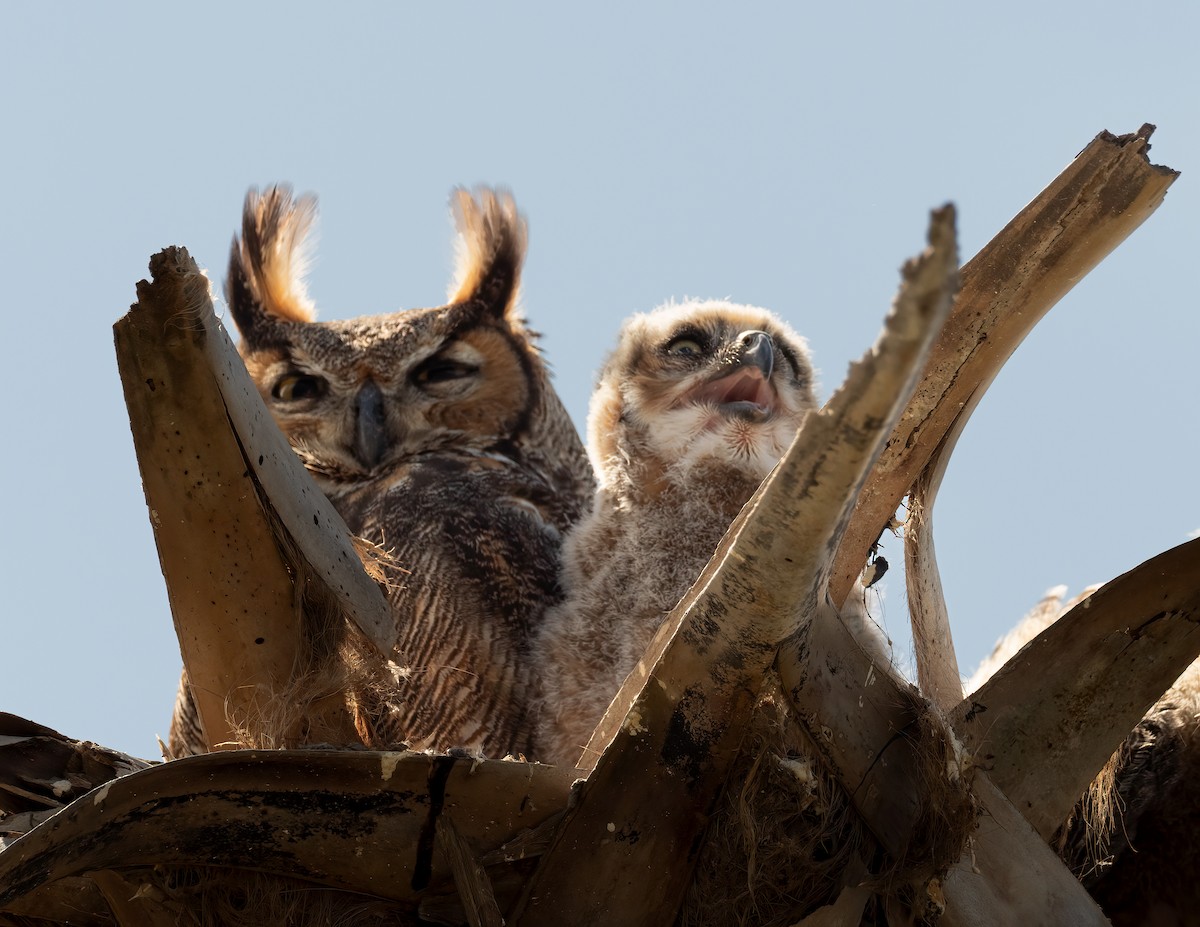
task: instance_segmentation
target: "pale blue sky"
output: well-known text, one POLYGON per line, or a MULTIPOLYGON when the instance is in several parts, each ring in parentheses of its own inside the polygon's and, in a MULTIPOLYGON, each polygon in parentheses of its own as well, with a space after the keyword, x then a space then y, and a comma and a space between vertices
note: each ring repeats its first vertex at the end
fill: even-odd
MULTIPOLYGON (((904 259, 922 246, 927 210, 950 199, 959 205, 963 259, 972 255, 1104 128, 1120 134, 1156 122, 1152 159, 1184 171, 1159 212, 1049 315, 1006 366, 959 442, 936 512, 938 550, 963 670, 968 671, 1049 585, 1104 581, 1200 530, 1195 346, 1200 339, 1196 176, 1200 176, 1200 5, 1044 2, 993 4, 535 4, 156 4, 10 3, 0 9, 1 255, 9 351, 0 373, 11 410, 0 466, 11 495, 3 510, 0 706, 71 734, 151 757, 166 730, 180 664, 117 378, 110 326, 131 302, 151 252, 181 243, 220 281, 246 187, 286 180, 321 197, 320 242, 310 288, 325 319, 441 303, 453 264, 446 198, 454 184, 501 183, 512 188, 532 227, 524 296, 571 412, 582 426, 594 372, 624 316, 676 296, 722 297, 771 307, 810 338, 826 396, 877 333, 904 259)), ((892 576, 884 619, 898 641, 906 635, 903 585, 892 576)))

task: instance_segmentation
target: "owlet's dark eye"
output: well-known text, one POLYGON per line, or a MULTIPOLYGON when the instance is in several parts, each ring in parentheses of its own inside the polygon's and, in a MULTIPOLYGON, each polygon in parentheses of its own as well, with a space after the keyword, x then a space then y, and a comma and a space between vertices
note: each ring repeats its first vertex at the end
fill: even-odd
POLYGON ((415 383, 422 385, 440 383, 468 377, 478 372, 478 367, 442 358, 435 357, 428 360, 417 367, 412 376, 415 383))
POLYGON ((291 373, 283 376, 277 381, 272 389, 272 397, 284 402, 293 402, 319 398, 325 394, 327 386, 325 379, 313 375, 297 373, 291 373))
POLYGON ((666 353, 671 356, 684 357, 694 356, 703 353, 703 347, 698 340, 692 337, 682 336, 672 340, 666 347, 666 353))

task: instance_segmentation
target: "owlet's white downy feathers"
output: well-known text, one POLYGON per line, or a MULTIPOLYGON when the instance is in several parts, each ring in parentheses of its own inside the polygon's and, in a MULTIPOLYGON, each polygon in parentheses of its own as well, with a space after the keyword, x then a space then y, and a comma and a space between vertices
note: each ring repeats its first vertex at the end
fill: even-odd
POLYGON ((622 329, 616 349, 602 369, 589 412, 589 452, 600 483, 591 512, 568 537, 563 557, 567 600, 548 613, 537 644, 545 691, 538 760, 574 766, 613 696, 646 649, 661 622, 701 572, 730 523, 790 445, 806 416, 815 408, 814 373, 805 341, 774 315, 762 309, 723 302, 687 302, 633 317, 622 329))

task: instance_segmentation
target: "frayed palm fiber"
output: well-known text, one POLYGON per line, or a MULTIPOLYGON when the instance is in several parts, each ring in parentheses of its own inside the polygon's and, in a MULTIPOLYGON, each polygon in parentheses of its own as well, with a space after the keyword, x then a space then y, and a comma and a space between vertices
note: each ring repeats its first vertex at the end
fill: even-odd
POLYGON ((781 705, 781 698, 768 696, 757 705, 743 751, 732 772, 730 783, 741 783, 725 790, 707 831, 705 843, 677 927, 787 927, 838 896, 847 864, 860 853, 866 840, 859 819, 840 788, 823 772, 781 705))
POLYGON ((891 923, 930 924, 941 914, 939 878, 961 857, 976 826, 977 809, 970 791, 970 769, 944 723, 917 698, 912 706, 915 721, 909 737, 917 763, 918 787, 923 799, 910 842, 900 859, 888 859, 864 825, 843 788, 831 776, 801 726, 790 716, 776 683, 769 683, 756 709, 742 754, 712 820, 677 927, 789 927, 824 905, 833 904, 846 885, 863 885, 875 893, 862 923, 881 923, 886 908, 891 923))
POLYGON ((915 783, 919 804, 906 844, 896 859, 889 860, 872 882, 882 898, 889 924, 935 924, 945 910, 941 883, 949 868, 959 861, 970 848, 970 842, 977 825, 980 807, 972 791, 974 766, 947 724, 913 688, 899 690, 909 700, 908 713, 912 720, 902 734, 915 762, 915 783))
MULTIPOLYGON (((226 713, 236 739, 232 746, 245 749, 288 749, 310 744, 341 744, 347 739, 345 726, 328 726, 323 723, 327 718, 341 719, 343 712, 322 709, 323 704, 345 704, 345 713, 354 720, 359 744, 391 749, 395 744, 376 745, 365 725, 364 703, 374 697, 384 674, 374 648, 342 613, 340 599, 317 577, 292 566, 299 591, 298 606, 301 630, 309 644, 307 665, 295 667, 291 679, 270 689, 237 713, 227 704, 226 713)), ((365 539, 353 537, 353 545, 369 576, 387 589, 403 570, 390 552, 365 539)), ((288 563, 300 563, 299 557, 289 539, 279 541, 288 563)), ((287 538, 281 528, 276 537, 287 538)))

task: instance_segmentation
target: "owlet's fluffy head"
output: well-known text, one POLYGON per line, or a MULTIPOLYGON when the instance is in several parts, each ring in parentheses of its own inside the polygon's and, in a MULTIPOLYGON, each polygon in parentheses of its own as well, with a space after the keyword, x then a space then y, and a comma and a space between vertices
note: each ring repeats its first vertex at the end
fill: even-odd
POLYGON ((716 301, 670 304, 632 318, 623 326, 617 347, 602 370, 589 413, 589 450, 602 484, 613 489, 622 481, 641 486, 683 481, 697 465, 708 463, 731 467, 753 481, 764 478, 786 451, 807 414, 816 407, 813 370, 805 340, 765 309, 716 301))
POLYGON ((482 189, 474 196, 458 190, 454 203, 461 240, 458 281, 448 305, 319 324, 305 288, 306 241, 315 217, 315 198, 294 198, 285 186, 247 194, 241 237, 234 240, 227 285, 227 302, 243 338, 241 348, 246 365, 279 426, 327 493, 336 495, 338 487, 386 472, 398 460, 441 448, 508 453, 518 446, 533 450, 555 442, 545 431, 569 427, 569 421, 546 406, 557 405, 543 364, 515 305, 527 230, 510 196, 482 189))

